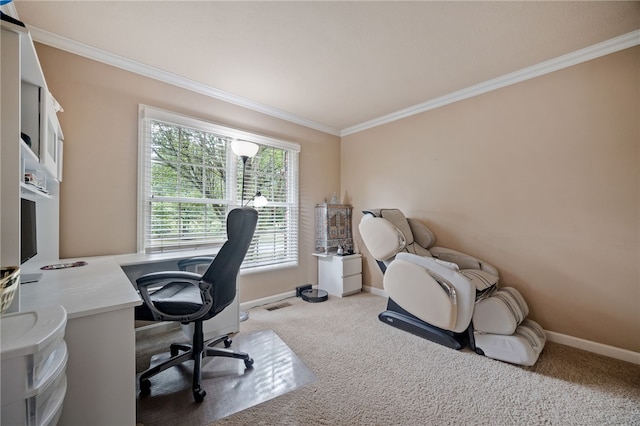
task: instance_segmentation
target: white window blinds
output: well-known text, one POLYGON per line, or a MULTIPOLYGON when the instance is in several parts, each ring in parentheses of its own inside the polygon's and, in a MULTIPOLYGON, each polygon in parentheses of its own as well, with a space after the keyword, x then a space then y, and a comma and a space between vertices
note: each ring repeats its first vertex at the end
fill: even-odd
POLYGON ((252 205, 252 198, 259 191, 268 201, 268 205, 258 208, 259 218, 255 234, 242 268, 297 264, 298 244, 298 161, 299 145, 216 125, 180 115, 140 105, 139 187, 139 251, 151 252, 222 245, 226 238, 226 216, 231 209, 241 205, 252 205), (235 138, 259 144, 258 153, 247 161, 244 167, 241 159, 233 154, 230 145, 235 138), (244 194, 241 192, 244 172, 244 194))

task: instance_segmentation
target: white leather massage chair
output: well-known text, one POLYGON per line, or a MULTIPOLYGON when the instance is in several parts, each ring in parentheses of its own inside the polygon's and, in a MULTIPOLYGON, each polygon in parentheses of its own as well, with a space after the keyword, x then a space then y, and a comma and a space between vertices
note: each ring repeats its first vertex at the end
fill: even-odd
POLYGON ((472 256, 450 249, 434 246, 435 237, 427 227, 396 209, 364 210, 364 216, 359 225, 359 229, 363 242, 382 270, 384 288, 389 297, 387 309, 378 316, 385 323, 454 349, 461 349, 468 346, 477 353, 495 359, 515 364, 530 366, 535 363, 546 342, 544 330, 534 321, 527 319, 528 307, 520 293, 513 287, 498 287, 499 276, 496 268, 472 256))

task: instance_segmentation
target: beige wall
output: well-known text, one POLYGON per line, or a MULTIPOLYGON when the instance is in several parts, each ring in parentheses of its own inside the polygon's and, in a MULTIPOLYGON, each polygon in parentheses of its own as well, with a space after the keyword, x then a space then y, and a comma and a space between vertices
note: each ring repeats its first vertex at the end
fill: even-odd
POLYGON ((293 290, 298 284, 317 283, 316 260, 311 254, 314 249, 314 206, 339 188, 339 138, 245 109, 49 47, 37 44, 37 50, 49 88, 65 110, 58 115, 65 135, 64 154, 64 174, 61 186, 60 254, 62 258, 84 256, 131 253, 136 251, 136 220, 138 105, 142 103, 267 136, 300 143, 300 267, 283 270, 242 276, 240 282, 240 301, 252 300, 293 290))
MULTIPOLYGON (((316 282, 316 263, 313 257, 313 206, 341 187, 341 198, 353 203, 355 228, 365 207, 398 207, 429 225, 436 234, 440 245, 462 250, 487 260, 499 268, 503 283, 517 287, 529 301, 532 317, 548 330, 640 352, 640 266, 639 85, 640 48, 631 49, 377 128, 340 139, 38 44, 38 52, 50 89, 66 110, 59 115, 65 134, 64 180, 61 186, 61 257, 125 253, 136 250, 137 110, 139 102, 242 129, 300 143, 301 246, 299 268, 241 277, 241 301, 245 301, 289 291, 299 284, 316 282)), ((382 288, 382 276, 370 256, 365 259, 364 284, 382 288)))
MULTIPOLYGON (((640 352, 640 255, 639 94, 640 46, 383 126, 342 138, 342 191, 349 194, 354 207, 354 226, 360 221, 362 208, 396 207, 427 224, 436 234, 439 245, 462 250, 488 261, 500 270, 502 283, 518 287, 529 303, 532 317, 547 330, 640 352)), ((365 281, 375 287, 382 288, 382 275, 357 236, 360 249, 366 252, 365 281)))

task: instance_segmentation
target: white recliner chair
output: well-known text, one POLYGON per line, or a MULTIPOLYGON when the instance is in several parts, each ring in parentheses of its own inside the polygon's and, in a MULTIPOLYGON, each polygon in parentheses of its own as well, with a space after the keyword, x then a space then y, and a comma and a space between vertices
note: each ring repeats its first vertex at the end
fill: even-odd
POLYGON ((428 228, 416 220, 407 217, 398 209, 364 210, 364 216, 359 225, 359 229, 363 242, 382 270, 384 288, 389 296, 387 309, 378 316, 385 323, 454 349, 461 349, 467 346, 479 354, 510 363, 529 366, 535 363, 546 342, 546 336, 541 326, 528 318, 528 306, 520 293, 513 287, 498 287, 499 276, 496 268, 472 256, 451 249, 434 246, 435 237, 428 228))

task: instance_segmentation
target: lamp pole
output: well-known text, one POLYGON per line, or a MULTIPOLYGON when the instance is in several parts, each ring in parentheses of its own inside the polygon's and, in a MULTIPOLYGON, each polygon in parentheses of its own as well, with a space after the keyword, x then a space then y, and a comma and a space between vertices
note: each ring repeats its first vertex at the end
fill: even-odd
POLYGON ((249 156, 243 155, 241 158, 243 162, 242 180, 241 195, 241 206, 245 205, 244 204, 245 181, 246 168, 246 164, 249 156))

